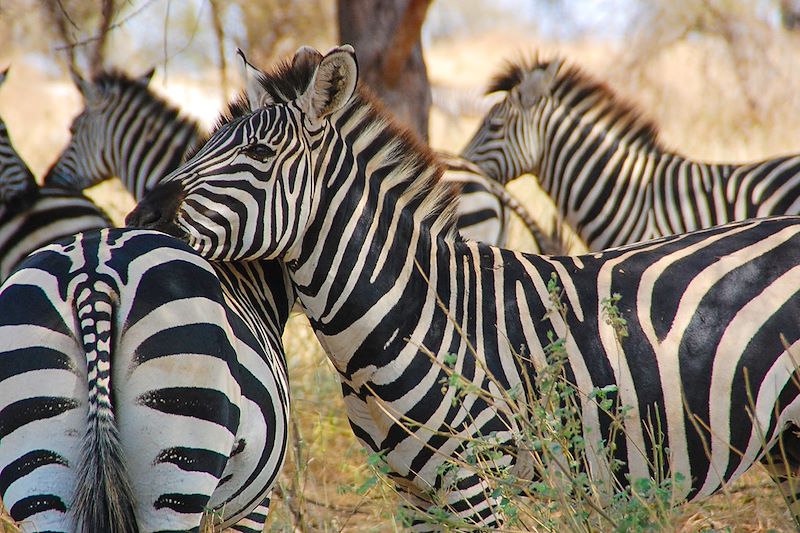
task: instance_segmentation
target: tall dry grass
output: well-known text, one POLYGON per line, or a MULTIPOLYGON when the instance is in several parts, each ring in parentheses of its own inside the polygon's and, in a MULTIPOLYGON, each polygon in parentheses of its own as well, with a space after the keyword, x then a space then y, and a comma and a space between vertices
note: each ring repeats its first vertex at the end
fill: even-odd
MULTIPOLYGON (((528 35, 499 32, 464 40, 434 44, 426 53, 431 79, 437 82, 468 87, 482 86, 506 59, 537 52, 543 55, 559 53, 600 78, 631 99, 660 125, 665 144, 697 158, 719 160, 747 160, 779 153, 800 151, 800 98, 798 38, 783 34, 772 35, 762 47, 770 59, 770 66, 749 68, 748 89, 760 96, 758 111, 749 107, 721 44, 710 38, 678 43, 662 51, 633 73, 623 70, 625 51, 591 42, 567 44, 543 43, 528 35)), ((291 317, 284 336, 292 387, 293 430, 287 464, 278 484, 267 531, 392 531, 398 527, 394 518, 396 501, 353 436, 348 425, 336 375, 303 315, 291 317)), ((0 116, 6 120, 14 142, 37 176, 41 176, 67 141, 69 120, 78 110, 81 100, 66 80, 49 80, 24 63, 19 53, 1 52, 0 66, 12 62, 12 74, 0 91, 0 116)), ((681 532, 712 530, 747 531, 788 531, 792 529, 782 501, 766 474, 756 469, 734 485, 725 493, 681 508, 670 529, 681 532)), ((477 118, 452 119, 434 109, 431 120, 431 143, 437 148, 458 152, 477 125, 477 118)), ((97 188, 91 194, 119 223, 134 203, 118 184, 111 183, 97 188)), ((542 198, 532 178, 525 177, 510 185, 513 192, 549 221, 548 202, 542 198)), ((194 115, 211 116, 219 102, 197 98, 194 115)), ((530 244, 520 227, 512 229, 512 245, 523 249, 530 244)), ((0 521, 0 531, 12 531, 11 527, 0 521)), ((179 86, 173 76, 168 92, 179 86)))

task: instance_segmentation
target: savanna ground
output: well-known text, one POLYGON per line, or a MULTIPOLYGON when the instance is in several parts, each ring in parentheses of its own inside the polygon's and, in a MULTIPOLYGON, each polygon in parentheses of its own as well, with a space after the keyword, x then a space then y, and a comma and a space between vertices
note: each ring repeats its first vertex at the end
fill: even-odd
MULTIPOLYGON (((684 39, 631 68, 631 51, 591 42, 556 45, 541 42, 522 34, 507 32, 436 43, 426 49, 428 68, 433 83, 468 88, 481 87, 506 59, 537 52, 545 58, 556 51, 602 79, 631 100, 659 124, 664 144, 699 159, 741 161, 800 151, 800 38, 779 32, 761 37, 746 55, 732 55, 724 42, 713 38, 684 39)), ((287 462, 278 485, 267 531, 392 531, 400 528, 395 521, 396 501, 391 490, 377 476, 349 429, 336 376, 302 314, 291 317, 284 337, 292 383, 294 425, 287 462)), ((40 178, 68 138, 68 124, 81 104, 77 93, 67 81, 44 78, 12 53, 1 51, 0 66, 12 63, 11 75, 0 91, 0 115, 5 119, 16 147, 40 178)), ((675 515, 669 530, 684 532, 710 530, 743 531, 789 531, 793 529, 779 495, 764 472, 756 468, 724 492, 699 504, 684 505, 675 515)), ((430 142, 435 147, 457 152, 472 132, 477 120, 453 117, 433 109, 430 142)), ((200 90, 198 82, 191 86, 172 76, 163 92, 207 123, 215 116, 221 102, 200 90)), ((96 187, 90 194, 120 222, 133 203, 117 182, 96 187)), ((543 201, 533 179, 526 177, 511 185, 512 192, 523 198, 532 212, 550 221, 547 202, 543 201)), ((512 247, 525 248, 528 244, 524 232, 518 227, 512 231, 512 247)), ((13 526, 0 524, 1 531, 14 531, 13 526)))

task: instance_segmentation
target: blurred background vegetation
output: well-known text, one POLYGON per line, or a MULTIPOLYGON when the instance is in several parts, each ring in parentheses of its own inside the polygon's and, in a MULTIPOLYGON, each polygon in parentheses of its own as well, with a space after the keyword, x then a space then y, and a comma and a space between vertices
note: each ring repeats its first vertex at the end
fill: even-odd
MULTIPOLYGON (((434 147, 458 153, 488 105, 482 89, 508 58, 560 55, 609 85, 658 124, 665 145, 698 159, 740 162, 800 150, 800 0, 120 0, 0 0, 0 68, 11 65, 10 76, 0 91, 0 112, 18 149, 37 176, 42 176, 68 139, 70 120, 80 111, 81 99, 67 76, 71 65, 86 76, 110 66, 135 75, 157 66, 155 89, 208 127, 228 99, 242 87, 235 48, 243 48, 252 62, 264 69, 305 43, 324 50, 344 40, 356 44, 363 75, 389 104, 434 147)), ((276 531, 392 531, 395 500, 351 434, 334 373, 303 315, 292 317, 285 338, 291 376, 295 427, 288 464, 280 481, 268 529, 276 531)), ((792 530, 781 501, 763 472, 747 475, 726 493, 682 510, 674 525, 675 532, 726 529, 730 531, 792 530)), ((133 203, 118 183, 99 186, 90 194, 120 222, 133 203)), ((533 178, 523 177, 510 187, 533 211, 548 216, 549 203, 542 198, 533 178)), ((526 235, 517 227, 512 236, 513 247, 526 248, 526 235)))

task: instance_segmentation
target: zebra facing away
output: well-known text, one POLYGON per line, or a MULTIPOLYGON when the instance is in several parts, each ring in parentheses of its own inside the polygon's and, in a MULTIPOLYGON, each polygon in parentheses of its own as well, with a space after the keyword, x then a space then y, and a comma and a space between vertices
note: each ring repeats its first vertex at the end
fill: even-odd
POLYGON ((273 349, 295 298, 278 262, 252 262, 220 273, 183 243, 160 233, 127 229, 105 229, 76 235, 33 253, 0 289, 0 498, 23 531, 112 532, 198 531, 203 523, 218 531, 237 522, 236 530, 253 533, 262 529, 265 516, 252 516, 251 511, 264 502, 284 460, 287 439, 288 389, 283 351, 273 349), (250 289, 255 279, 265 286, 250 289))
POLYGON ((535 174, 566 220, 593 250, 709 227, 731 221, 764 216, 800 214, 800 155, 787 156, 746 164, 715 164, 694 161, 665 149, 659 142, 655 125, 641 118, 638 112, 619 100, 606 86, 595 82, 576 68, 564 66, 562 59, 547 62, 513 63, 493 81, 489 91, 505 92, 505 97, 488 112, 461 155, 479 166, 491 177, 503 184, 525 173, 535 174))
MULTIPOLYGON (((148 86, 152 72, 138 78, 132 78, 120 72, 103 72, 90 83, 73 74, 74 80, 84 98, 85 108, 71 124, 72 138, 45 178, 45 182, 79 191, 114 176, 119 176, 127 189, 137 199, 167 173, 175 168, 192 146, 198 142, 199 128, 195 122, 181 116, 177 109, 154 93, 148 86)), ((247 264, 214 264, 229 306, 243 321, 260 343, 259 351, 271 355, 274 368, 282 368, 281 375, 287 381, 281 337, 286 320, 282 302, 287 299, 293 304, 294 296, 279 263, 254 262, 247 264), (263 292, 254 292, 259 286, 263 292), (263 309, 265 302, 271 305, 263 309)), ((233 528, 244 531, 261 529, 268 513, 269 497, 247 517, 233 528)), ((288 417, 288 405, 284 405, 283 418, 288 417)))
MULTIPOLYGON (((585 256, 552 257, 523 254, 461 239, 455 234, 453 197, 429 151, 394 123, 358 85, 354 49, 344 45, 323 55, 307 46, 265 76, 250 69, 246 96, 233 104, 211 139, 188 161, 157 185, 129 216, 128 223, 164 230, 182 238, 207 259, 232 262, 274 257, 284 261, 310 323, 340 376, 345 403, 354 434, 372 451, 382 453, 404 498, 422 511, 445 507, 472 526, 493 527, 502 520, 492 483, 465 466, 446 472, 441 468, 450 457, 466 455, 470 440, 489 436, 497 445, 496 466, 524 469, 513 461, 520 451, 511 437, 515 423, 502 393, 532 381, 552 332, 566 337, 566 374, 579 390, 582 427, 587 442, 612 437, 621 481, 655 477, 648 460, 654 451, 644 418, 659 417, 666 470, 684 477, 674 488, 678 497, 694 499, 714 493, 767 454, 774 459, 781 443, 791 459, 800 451, 792 434, 800 420, 796 370, 789 350, 800 350, 800 219, 791 217, 741 222, 585 256), (610 395, 628 410, 619 432, 588 391, 612 385, 618 389, 610 395), (441 387, 447 365, 487 395, 471 394, 459 403, 453 387, 441 387), (603 315, 602 301, 619 292, 619 318, 627 320, 628 336, 621 336, 603 315), (564 314, 549 313, 548 280, 557 275, 563 291, 564 314), (749 397, 758 408, 748 417, 749 397)), ((775 476, 784 495, 792 499, 791 476, 775 476)), ((416 529, 437 528, 420 519, 416 529)))

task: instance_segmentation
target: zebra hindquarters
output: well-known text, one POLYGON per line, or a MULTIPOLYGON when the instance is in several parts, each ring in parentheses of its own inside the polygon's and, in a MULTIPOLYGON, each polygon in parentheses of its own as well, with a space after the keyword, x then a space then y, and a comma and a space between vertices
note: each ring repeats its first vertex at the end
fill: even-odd
POLYGON ((106 230, 77 235, 72 241, 46 247, 29 258, 0 290, 0 498, 25 531, 197 531, 230 454, 239 422, 239 390, 230 368, 236 356, 218 281, 211 267, 182 244, 161 234, 124 230, 106 230))
MULTIPOLYGON (((0 292, 0 407, 0 498, 11 515, 24 531, 50 531, 69 532, 74 530, 68 511, 71 507, 77 479, 74 467, 80 460, 81 441, 85 432, 87 406, 85 368, 83 351, 59 318, 65 315, 48 298, 46 289, 34 283, 8 286, 0 292), (26 323, 26 315, 38 315, 42 318, 33 324, 26 323), (20 310, 11 316, 10 309, 20 310)), ((21 283, 33 281, 23 269, 16 277, 21 283)))

